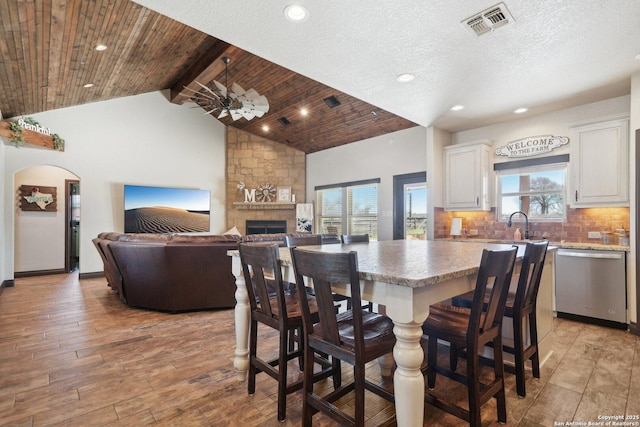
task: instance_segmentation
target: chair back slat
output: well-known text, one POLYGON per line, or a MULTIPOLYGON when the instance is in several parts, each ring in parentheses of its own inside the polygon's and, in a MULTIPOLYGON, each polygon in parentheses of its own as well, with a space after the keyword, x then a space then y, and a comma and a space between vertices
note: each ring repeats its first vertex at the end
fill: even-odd
POLYGON ((261 313, 268 318, 273 318, 277 312, 281 317, 286 318, 286 308, 279 256, 279 246, 275 244, 253 244, 239 243, 239 249, 240 257, 250 305, 252 311, 261 313), (276 297, 272 300, 274 292, 276 297), (271 306, 276 303, 278 307, 271 306))
POLYGON ((478 272, 472 305, 467 335, 469 349, 478 349, 480 341, 487 341, 482 338, 482 334, 495 334, 497 327, 501 324, 504 313, 507 295, 514 267, 517 250, 517 246, 509 250, 497 251, 483 250, 481 261, 478 272), (485 297, 486 290, 491 285, 488 301, 485 297))
POLYGON ((293 262, 298 293, 304 296, 304 287, 306 282, 313 283, 318 308, 319 322, 315 330, 305 307, 309 305, 303 297, 301 301, 305 331, 322 330, 322 339, 340 347, 340 338, 338 328, 337 316, 331 286, 333 284, 349 284, 353 301, 354 333, 356 341, 363 342, 360 285, 357 268, 357 252, 353 251, 346 253, 332 253, 312 251, 299 248, 291 248, 291 257, 293 262))
POLYGON ((320 245, 322 244, 322 236, 318 234, 311 235, 289 235, 285 236, 285 243, 287 247, 303 246, 320 245))
POLYGON ((343 244, 362 243, 367 243, 370 241, 369 234, 342 234, 341 237, 341 241, 343 244))
POLYGON ((518 285, 514 302, 514 309, 524 310, 535 306, 538 292, 540 284, 548 246, 548 241, 541 241, 543 242, 527 243, 522 263, 518 285))

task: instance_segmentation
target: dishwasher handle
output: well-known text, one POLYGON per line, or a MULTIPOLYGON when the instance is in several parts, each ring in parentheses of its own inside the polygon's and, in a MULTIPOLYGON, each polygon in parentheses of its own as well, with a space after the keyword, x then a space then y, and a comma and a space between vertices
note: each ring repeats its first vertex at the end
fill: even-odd
POLYGON ((557 256, 573 257, 580 258, 585 258, 608 259, 622 259, 623 254, 619 253, 590 253, 580 252, 562 251, 558 251, 557 256))

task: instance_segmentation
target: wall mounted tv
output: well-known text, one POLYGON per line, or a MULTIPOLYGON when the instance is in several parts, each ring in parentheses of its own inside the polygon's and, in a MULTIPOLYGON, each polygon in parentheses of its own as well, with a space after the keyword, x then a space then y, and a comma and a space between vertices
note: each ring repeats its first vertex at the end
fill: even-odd
POLYGON ((210 203, 211 195, 209 190, 129 185, 124 185, 124 211, 125 233, 167 233, 190 232, 208 232, 210 228, 210 203))

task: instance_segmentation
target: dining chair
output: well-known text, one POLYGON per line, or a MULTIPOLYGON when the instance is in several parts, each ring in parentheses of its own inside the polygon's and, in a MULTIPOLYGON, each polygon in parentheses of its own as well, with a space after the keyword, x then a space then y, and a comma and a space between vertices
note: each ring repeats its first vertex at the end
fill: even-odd
POLYGON ((370 241, 369 234, 342 234, 341 237, 341 242, 344 244, 358 243, 362 243, 366 242, 367 243, 370 241))
MULTIPOLYGON (((533 378, 540 378, 540 367, 538 347, 537 318, 536 319, 537 297, 548 247, 548 240, 539 242, 528 242, 525 249, 515 292, 509 292, 507 297, 504 316, 512 319, 514 338, 514 347, 503 344, 503 351, 514 355, 514 365, 505 364, 505 370, 516 375, 516 386, 517 394, 522 397, 526 397, 525 374, 525 364, 527 360, 531 361, 533 378), (527 345, 524 328, 528 322, 529 334, 529 342, 527 345)), ((473 297, 472 291, 452 298, 452 305, 471 308, 473 297)), ((489 292, 485 291, 485 306, 489 298, 489 292)), ((490 364, 494 360, 482 359, 490 364)))
POLYGON ((466 421, 473 427, 479 427, 481 423, 481 406, 494 396, 497 401, 498 422, 506 423, 506 405, 504 381, 504 367, 502 361, 502 352, 496 352, 492 379, 481 382, 479 353, 488 342, 493 342, 495 348, 502 348, 502 323, 506 298, 515 262, 517 247, 508 250, 492 251, 484 249, 478 271, 472 304, 470 309, 438 303, 430 306, 430 312, 423 326, 423 332, 428 342, 426 374, 428 388, 425 392, 425 401, 466 421), (437 350, 438 340, 445 341, 461 350, 466 350, 466 372, 462 374, 437 364, 437 350), (448 401, 443 394, 434 390, 436 383, 436 373, 466 385, 468 400, 468 409, 462 407, 452 401, 448 401), (488 285, 492 285, 489 299, 485 307, 484 295, 488 285))
MULTIPOLYGON (((367 243, 370 241, 369 234, 343 234, 339 237, 341 238, 341 243, 345 244, 358 243, 367 243)), ((373 311, 373 303, 366 301, 364 304, 364 308, 368 309, 369 311, 373 311)), ((348 301, 347 306, 349 310, 351 307, 348 301)))
MULTIPOLYGON (((285 238, 286 246, 289 247, 303 246, 318 245, 322 244, 322 235, 287 235, 285 238)), ((346 309, 349 310, 352 306, 352 299, 347 296, 334 293, 333 298, 336 303, 346 302, 346 309)), ((363 305, 371 311, 373 308, 373 304, 368 302, 363 305)), ((313 295, 314 293, 313 288, 307 287, 307 292, 313 295)))
MULTIPOLYGON (((302 388, 302 379, 288 382, 288 362, 298 357, 301 371, 306 364, 313 370, 314 364, 308 361, 318 361, 323 368, 313 377, 318 380, 334 374, 334 365, 325 359, 321 360, 313 354, 302 363, 304 352, 304 336, 302 332, 302 316, 299 299, 295 292, 285 292, 284 288, 277 244, 251 244, 239 243, 239 253, 250 306, 248 393, 251 395, 255 393, 257 373, 263 372, 278 381, 278 420, 283 421, 286 416, 286 400, 288 394, 302 388), (279 331, 278 357, 272 360, 266 360, 258 356, 258 324, 263 324, 279 331), (289 349, 290 332, 299 330, 300 340, 297 349, 289 349)), ((315 299, 303 292, 310 323, 318 320, 318 311, 315 299)), ((340 378, 336 376, 335 381, 340 378)))
POLYGON ((291 248, 291 255, 299 297, 304 294, 305 281, 311 279, 315 287, 319 318, 318 324, 314 324, 312 317, 312 305, 302 297, 301 303, 305 341, 305 358, 310 357, 313 352, 325 353, 353 366, 353 380, 328 393, 324 392, 320 387, 314 388, 312 365, 305 362, 303 396, 303 426, 311 426, 313 414, 320 411, 341 425, 356 426, 364 426, 365 389, 393 402, 393 392, 365 378, 365 368, 367 363, 393 351, 395 340, 393 332, 393 322, 387 316, 363 310, 361 305, 360 282, 358 273, 357 252, 339 253, 320 252, 301 248, 291 248), (352 309, 345 312, 336 313, 333 306, 332 283, 348 284, 354 303, 352 309), (354 417, 335 406, 335 401, 352 392, 355 394, 354 405, 354 417))

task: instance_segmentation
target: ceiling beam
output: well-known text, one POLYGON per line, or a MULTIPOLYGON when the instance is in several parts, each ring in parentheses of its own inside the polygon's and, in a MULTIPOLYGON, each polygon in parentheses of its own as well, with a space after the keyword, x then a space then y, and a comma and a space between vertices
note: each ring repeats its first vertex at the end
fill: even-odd
POLYGON ((186 88, 198 91, 202 88, 195 82, 197 81, 205 85, 226 69, 221 57, 229 57, 232 61, 237 58, 245 51, 220 40, 206 54, 201 57, 188 69, 171 89, 170 102, 178 104, 184 104, 194 93, 186 88))

